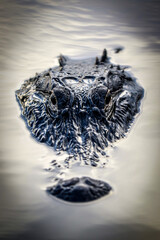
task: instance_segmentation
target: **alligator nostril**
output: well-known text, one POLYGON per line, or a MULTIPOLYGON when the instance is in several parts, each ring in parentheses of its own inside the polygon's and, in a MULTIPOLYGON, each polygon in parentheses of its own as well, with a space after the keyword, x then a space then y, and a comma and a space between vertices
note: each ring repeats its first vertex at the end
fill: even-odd
POLYGON ((66 201, 75 202, 86 202, 95 200, 109 194, 109 193, 112 189, 110 185, 107 183, 103 181, 94 179, 87 177, 82 177, 80 178, 72 178, 68 180, 62 180, 62 179, 58 182, 56 186, 50 187, 47 190, 47 192, 56 197, 66 201))
POLYGON ((63 184, 64 187, 69 187, 74 185, 78 183, 79 182, 79 178, 72 178, 72 182, 70 179, 65 181, 63 184))

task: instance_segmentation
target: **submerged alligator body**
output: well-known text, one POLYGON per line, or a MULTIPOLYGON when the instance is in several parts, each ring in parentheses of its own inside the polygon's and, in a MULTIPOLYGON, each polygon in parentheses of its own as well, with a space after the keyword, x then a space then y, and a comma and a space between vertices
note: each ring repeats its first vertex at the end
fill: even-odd
MULTIPOLYGON (((26 120, 32 134, 38 141, 46 143, 57 151, 67 151, 68 157, 64 160, 66 165, 71 161, 83 161, 85 165, 90 165, 94 167, 101 164, 101 157, 106 155, 105 148, 111 143, 124 137, 133 123, 136 115, 140 110, 140 103, 143 96, 143 88, 139 86, 135 79, 125 70, 128 67, 112 64, 107 56, 107 52, 104 48, 101 58, 80 60, 71 60, 61 55, 59 58, 59 67, 51 68, 24 82, 20 89, 16 91, 16 95, 21 107, 22 114, 26 120)), ((80 178, 60 179, 57 184, 47 189, 49 193, 61 199, 73 202, 84 202, 97 199, 109 193, 112 189, 108 183, 86 177, 80 178)))

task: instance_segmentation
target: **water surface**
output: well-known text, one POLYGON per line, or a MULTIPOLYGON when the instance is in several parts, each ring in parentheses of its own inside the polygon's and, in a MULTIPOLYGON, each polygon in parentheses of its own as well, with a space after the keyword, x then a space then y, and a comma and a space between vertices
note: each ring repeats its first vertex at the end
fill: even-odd
POLYGON ((159 172, 160 168, 159 153, 160 126, 159 97, 160 88, 159 77, 160 73, 159 66, 160 35, 159 14, 159 1, 131 1, 127 0, 113 1, 70 0, 66 1, 18 0, 0 0, 0 85, 0 105, 1 109, 0 122, 1 141, 0 146, 0 188, 1 192, 0 203, 0 238, 5 239, 74 239, 160 239, 160 203, 159 172), (115 144, 113 148, 107 149, 109 157, 106 168, 74 167, 66 172, 70 177, 75 176, 87 175, 108 181, 114 187, 113 195, 91 203, 81 204, 70 204, 48 196, 45 191, 46 186, 52 181, 52 175, 44 170, 53 159, 61 160, 64 156, 56 156, 52 149, 32 138, 20 114, 20 110, 15 98, 15 92, 25 80, 36 73, 57 65, 57 56, 61 53, 73 58, 85 58, 99 56, 104 48, 107 48, 112 61, 117 64, 125 64, 132 66, 131 71, 145 90, 145 96, 142 103, 141 112, 127 137, 115 144), (123 46, 125 50, 116 55, 113 50, 117 46, 123 46))

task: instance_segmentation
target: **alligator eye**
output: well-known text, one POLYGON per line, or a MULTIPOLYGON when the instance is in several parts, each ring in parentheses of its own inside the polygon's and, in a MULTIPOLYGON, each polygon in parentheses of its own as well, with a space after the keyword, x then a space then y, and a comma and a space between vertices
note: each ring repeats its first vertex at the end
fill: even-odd
POLYGON ((105 86, 101 85, 98 87, 94 87, 96 88, 91 89, 91 98, 94 105, 100 109, 104 109, 104 108, 107 103, 107 102, 109 99, 107 101, 106 97, 108 94, 108 90, 105 86), (105 101, 106 99, 106 103, 105 101))
POLYGON ((105 98, 105 105, 108 105, 111 99, 111 95, 109 94, 107 94, 105 98))
POLYGON ((71 94, 69 90, 69 89, 62 87, 57 87, 53 89, 53 94, 51 95, 51 99, 52 105, 57 106, 59 110, 65 109, 69 104, 70 102, 71 94))
POLYGON ((53 105, 56 105, 57 103, 56 97, 53 95, 51 97, 51 101, 53 105))

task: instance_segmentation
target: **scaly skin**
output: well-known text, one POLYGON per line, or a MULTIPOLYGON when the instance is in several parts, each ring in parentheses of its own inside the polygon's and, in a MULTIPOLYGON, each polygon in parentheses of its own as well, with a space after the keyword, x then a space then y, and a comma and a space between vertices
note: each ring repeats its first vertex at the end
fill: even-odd
MULTIPOLYGON (((139 112, 140 102, 143 96, 143 88, 138 85, 135 79, 128 74, 125 70, 126 67, 112 64, 109 60, 106 49, 104 50, 101 58, 81 60, 71 60, 61 55, 59 58, 59 67, 49 69, 24 82, 20 89, 16 91, 16 95, 19 101, 22 110, 22 114, 26 120, 33 136, 41 142, 44 142, 51 146, 57 151, 66 151, 69 155, 65 162, 68 163, 71 159, 84 161, 85 164, 94 166, 102 164, 99 157, 106 154, 105 149, 110 142, 114 142, 119 139, 124 137, 133 122, 136 115, 139 112)), ((81 185, 81 197, 79 194, 79 201, 90 201, 98 198, 110 192, 106 190, 105 194, 98 194, 96 198, 92 190, 93 197, 88 194, 81 185)), ((78 201, 75 197, 75 191, 69 191, 70 197, 66 197, 67 191, 62 191, 59 198, 70 201, 78 201)), ((92 181, 97 181, 97 186, 95 183, 95 189, 98 189, 99 181, 88 178, 92 181)), ((52 188, 51 194, 59 197, 52 188)), ((58 186, 63 186, 62 179, 58 186)), ((84 181, 82 179, 77 182, 82 182, 84 187, 84 181)), ((111 186, 107 189, 111 190, 111 186)))

